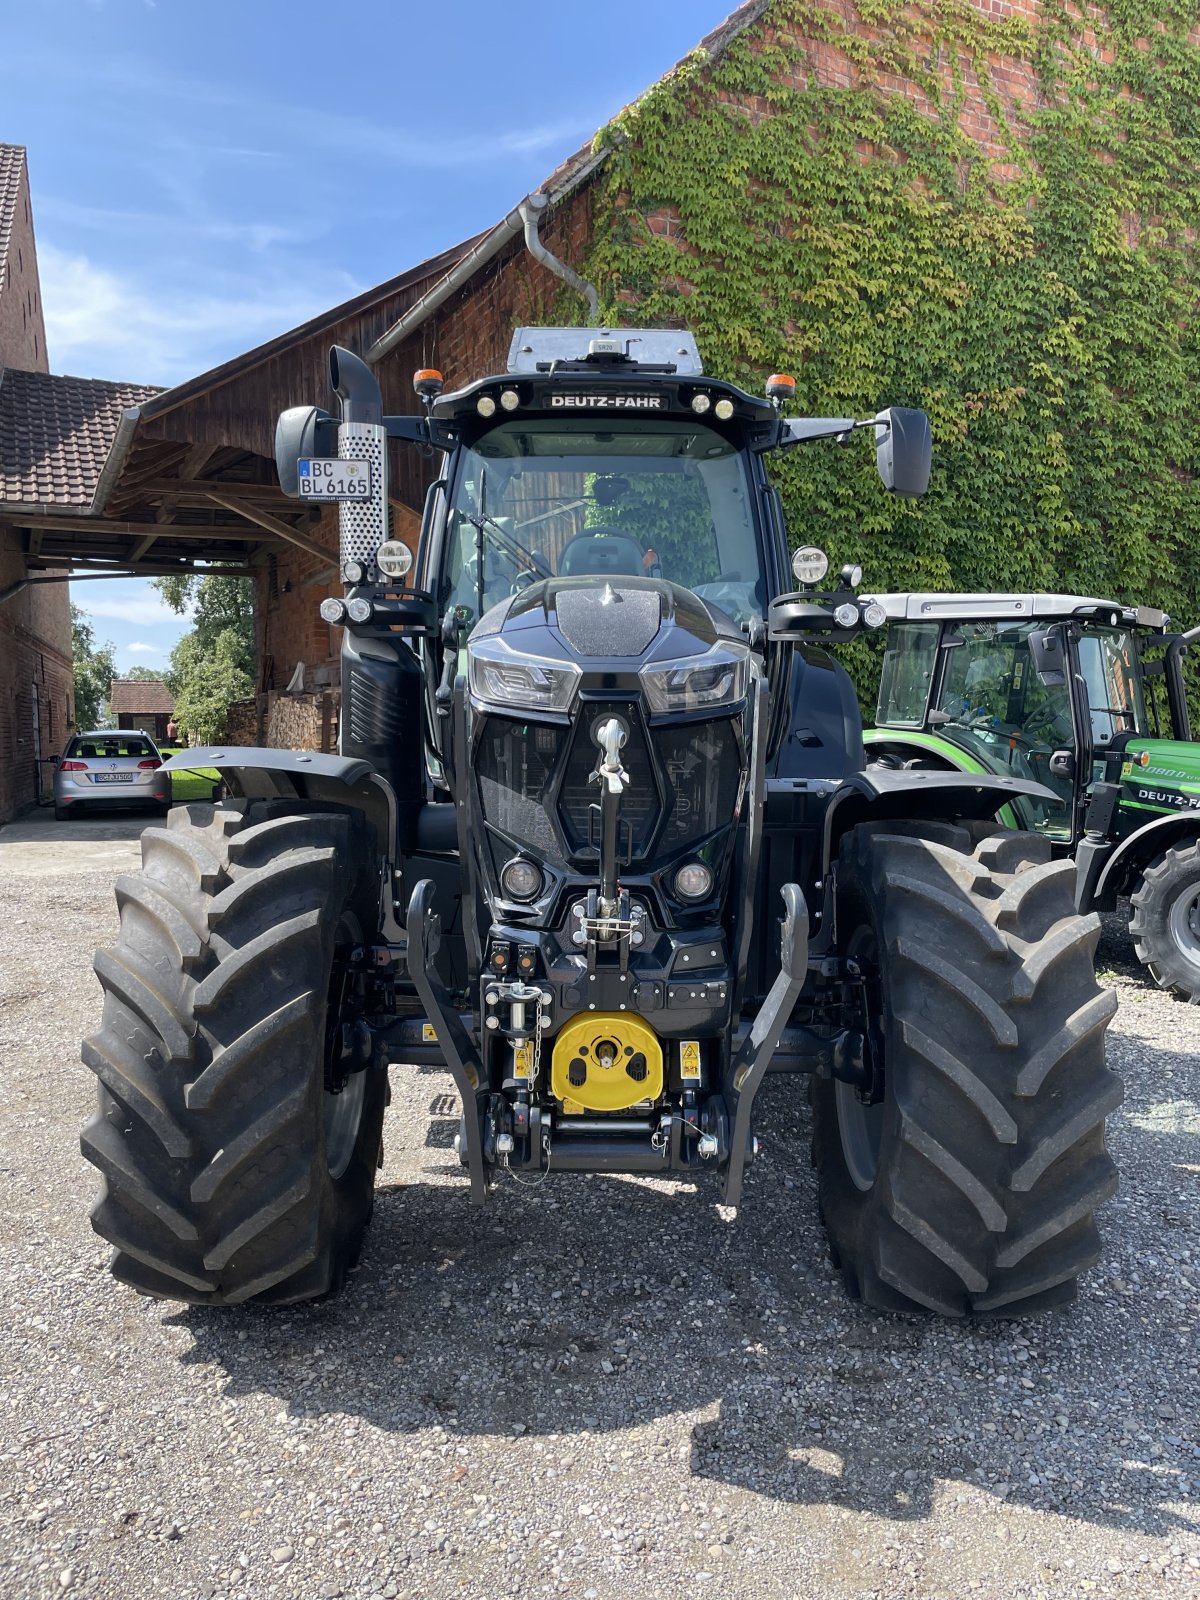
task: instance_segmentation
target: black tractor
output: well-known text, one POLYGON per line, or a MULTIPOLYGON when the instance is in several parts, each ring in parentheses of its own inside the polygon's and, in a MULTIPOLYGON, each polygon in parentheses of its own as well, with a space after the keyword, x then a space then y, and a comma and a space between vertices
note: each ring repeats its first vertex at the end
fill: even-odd
POLYGON ((849 676, 813 639, 847 637, 888 620, 844 579, 832 591, 796 590, 813 552, 790 553, 780 501, 765 472, 768 452, 868 432, 886 491, 922 494, 931 468, 926 415, 896 407, 866 419, 785 417, 792 380, 771 378, 764 399, 704 374, 693 338, 673 330, 520 329, 506 371, 445 395, 438 373, 417 374, 418 415, 385 418, 373 373, 348 350, 330 354, 340 418, 303 406, 280 418, 276 459, 285 492, 340 502, 342 595, 320 608, 342 631, 340 753, 208 747, 182 759, 220 771, 227 799, 179 807, 143 836, 142 872, 119 879, 120 936, 96 957, 105 1010, 83 1053, 101 1088, 82 1146, 105 1180, 92 1222, 114 1246, 113 1272, 146 1295, 212 1304, 297 1301, 331 1293, 356 1261, 371 1212, 390 1064, 444 1066, 462 1098, 456 1152, 476 1202, 503 1176, 530 1183, 578 1172, 687 1177, 713 1200, 736 1207, 754 1156, 754 1099, 769 1068, 810 1075, 821 1212, 849 1290, 876 1308, 955 1315, 1037 1309, 1067 1299, 1100 1249, 1093 1212, 1117 1185, 1103 1130, 1122 1089, 1103 1056, 1115 999, 1093 977, 1097 919, 1075 913, 1073 868, 1040 837, 996 822, 1003 806, 1050 793, 1029 777, 866 767, 859 710, 849 676), (439 460, 415 551, 389 534, 389 439, 439 460))

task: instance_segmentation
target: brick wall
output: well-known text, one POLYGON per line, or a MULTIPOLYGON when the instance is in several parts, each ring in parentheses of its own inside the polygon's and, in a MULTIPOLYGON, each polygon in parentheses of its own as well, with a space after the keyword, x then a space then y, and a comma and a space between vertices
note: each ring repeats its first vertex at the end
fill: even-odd
POLYGON ((12 229, 3 280, 0 284, 0 365, 24 371, 49 372, 46 341, 37 265, 27 167, 21 159, 21 172, 12 219, 12 229))
MULTIPOLYGON (((410 414, 418 409, 410 381, 416 368, 433 365, 443 372, 448 388, 457 388, 489 372, 504 371, 513 328, 552 320, 559 295, 567 286, 531 257, 519 239, 377 368, 387 411, 410 414)), ((320 620, 319 606, 325 595, 342 592, 336 573, 319 580, 322 563, 294 546, 283 552, 256 580, 259 658, 264 675, 259 689, 283 690, 299 661, 306 664, 306 688, 337 686, 341 630, 320 620)), ((420 456, 413 446, 392 446, 393 534, 409 542, 415 556, 423 494, 438 464, 420 456)), ((583 259, 590 225, 591 193, 586 190, 562 206, 542 225, 541 236, 551 251, 571 264, 583 259)), ((331 549, 331 564, 336 564, 337 516, 332 508, 307 534, 331 549)))
MULTIPOLYGON (((5 821, 51 793, 53 769, 46 758, 60 753, 73 726, 73 672, 70 651, 69 601, 66 584, 34 586, 0 604, 0 821, 5 821), (35 725, 40 727, 40 763, 35 725)), ((24 562, 15 534, 0 527, 0 591, 26 576, 24 562)))

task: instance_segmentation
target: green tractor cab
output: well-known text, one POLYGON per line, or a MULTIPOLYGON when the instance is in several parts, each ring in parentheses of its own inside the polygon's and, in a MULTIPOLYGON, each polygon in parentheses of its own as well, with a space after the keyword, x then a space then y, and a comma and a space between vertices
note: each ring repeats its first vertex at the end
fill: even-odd
POLYGON ((943 770, 1003 774, 1034 780, 1055 798, 1014 798, 1007 820, 1048 840, 1054 855, 1076 860, 1078 909, 1113 910, 1128 895, 1137 954, 1160 985, 1194 1001, 1200 998, 1200 746, 1192 742, 1181 659, 1196 633, 1174 633, 1164 612, 1086 597, 1046 594, 884 594, 873 598, 887 613, 888 630, 875 727, 863 735, 870 763, 898 770, 943 770))

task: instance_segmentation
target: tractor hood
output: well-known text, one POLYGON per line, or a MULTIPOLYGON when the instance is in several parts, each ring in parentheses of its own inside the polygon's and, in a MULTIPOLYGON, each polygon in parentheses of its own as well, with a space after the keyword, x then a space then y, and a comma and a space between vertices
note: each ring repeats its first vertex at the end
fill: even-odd
POLYGON ((1147 738, 1129 741, 1125 748, 1121 782, 1133 791, 1129 798, 1145 807, 1167 810, 1200 810, 1200 744, 1147 738))
POLYGON ((732 622, 684 588, 662 579, 590 575, 576 578, 546 579, 527 587, 488 612, 473 631, 468 647, 471 695, 477 705, 568 713, 578 695, 642 693, 649 715, 732 709, 746 698, 751 659, 744 635, 732 622))

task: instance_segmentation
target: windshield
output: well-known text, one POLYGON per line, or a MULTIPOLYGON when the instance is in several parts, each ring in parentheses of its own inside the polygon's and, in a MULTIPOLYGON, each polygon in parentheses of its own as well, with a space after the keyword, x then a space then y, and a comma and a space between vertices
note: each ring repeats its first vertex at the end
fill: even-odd
POLYGON ((1079 639, 1079 662, 1087 686, 1094 745, 1107 745, 1118 733, 1145 735, 1148 731, 1148 721, 1133 635, 1125 629, 1091 629, 1079 639))
POLYGON ((1056 750, 1071 750, 1075 744, 1069 690, 1063 673, 1061 682, 1043 682, 1037 671, 1029 636, 1039 629, 1037 623, 979 621, 961 623, 955 631, 963 643, 950 646, 933 723, 936 730, 984 763, 985 768, 1042 784, 1061 795, 1061 804, 1052 806, 1027 796, 1014 802, 1028 826, 1051 837, 1069 837, 1071 828, 1072 781, 1051 771, 1050 758, 1056 750))
POLYGON ((764 613, 766 599, 744 466, 738 452, 717 433, 693 423, 616 419, 602 430, 568 430, 556 421, 504 423, 460 454, 444 554, 441 603, 468 606, 471 621, 521 587, 548 576, 621 575, 662 577, 682 585, 739 620, 764 613))

